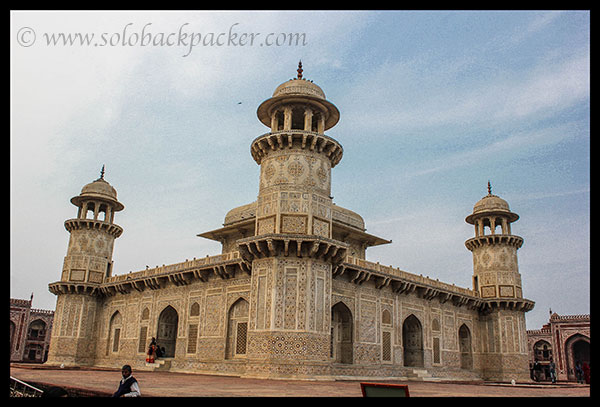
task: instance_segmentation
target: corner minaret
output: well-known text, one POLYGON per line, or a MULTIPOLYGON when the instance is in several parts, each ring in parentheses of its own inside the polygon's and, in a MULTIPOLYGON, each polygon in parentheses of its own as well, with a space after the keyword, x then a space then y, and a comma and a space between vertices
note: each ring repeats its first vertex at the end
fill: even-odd
POLYGON ((521 276, 518 269, 517 251, 523 244, 522 238, 511 233, 511 224, 519 219, 518 215, 510 211, 508 203, 499 197, 492 194, 490 181, 488 184, 488 194, 475 204, 472 214, 466 217, 466 222, 475 226, 475 237, 465 241, 466 248, 473 253, 473 289, 479 293, 482 298, 522 298, 521 276))
POLYGON ((70 238, 66 256, 64 262, 61 281, 81 284, 86 291, 101 283, 112 274, 112 256, 114 244, 114 240, 122 234, 123 230, 120 226, 114 223, 114 213, 123 210, 124 206, 117 199, 117 192, 104 178, 104 165, 99 178, 83 187, 80 194, 71 199, 71 203, 78 207, 77 217, 64 221, 65 229, 70 232, 70 238))
POLYGON ((60 281, 49 284, 49 290, 57 296, 55 322, 49 352, 48 363, 53 364, 78 365, 88 365, 93 364, 95 340, 94 335, 94 321, 98 303, 100 286, 112 273, 114 240, 122 234, 123 230, 120 226, 114 223, 114 213, 125 208, 117 199, 117 192, 104 178, 104 165, 99 178, 83 187, 80 194, 71 199, 71 203, 78 207, 77 217, 65 221, 64 225, 70 236, 67 253, 64 259, 62 273, 60 281))
POLYGON ((507 202, 492 193, 491 185, 488 181, 488 194, 475 204, 471 215, 464 220, 475 227, 475 236, 464 243, 473 254, 473 288, 481 299, 480 313, 482 357, 482 375, 486 380, 511 381, 529 381, 527 340, 526 335, 525 312, 534 308, 534 302, 523 297, 521 279, 518 268, 517 251, 523 244, 522 238, 511 233, 511 224, 519 219, 519 215, 511 211, 507 202))

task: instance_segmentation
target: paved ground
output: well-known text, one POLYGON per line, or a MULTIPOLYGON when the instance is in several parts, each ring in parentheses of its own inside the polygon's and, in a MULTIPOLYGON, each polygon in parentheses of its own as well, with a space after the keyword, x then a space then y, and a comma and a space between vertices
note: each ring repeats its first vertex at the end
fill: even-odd
MULTIPOLYGON (((140 384, 142 396, 197 397, 362 397, 359 381, 314 381, 257 379, 167 372, 133 372, 140 384)), ((408 384, 411 397, 590 397, 590 385, 562 384, 552 385, 526 384, 513 386, 509 384, 503 385, 462 383, 407 381, 390 381, 386 383, 408 384)), ((38 365, 11 364, 10 375, 26 382, 34 382, 96 391, 100 395, 109 395, 117 389, 121 371, 114 370, 78 369, 56 369, 42 368, 38 365)))

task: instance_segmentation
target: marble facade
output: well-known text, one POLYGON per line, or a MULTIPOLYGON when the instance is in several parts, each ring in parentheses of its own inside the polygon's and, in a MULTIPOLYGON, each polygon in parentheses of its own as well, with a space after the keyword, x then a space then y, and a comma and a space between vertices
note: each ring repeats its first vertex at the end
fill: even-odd
POLYGON ((533 302, 523 298, 516 254, 524 239, 511 233, 510 224, 518 219, 505 201, 490 192, 477 203, 466 221, 475 226, 475 236, 464 244, 474 254, 473 289, 464 288, 366 260, 366 248, 392 242, 367 233, 361 215, 335 204, 331 196, 331 172, 343 157, 342 144, 324 133, 337 124, 340 114, 318 85, 303 78, 301 65, 297 77, 279 85, 271 97, 260 105, 256 114, 269 131, 251 141, 251 156, 260 167, 258 199, 226 213, 223 227, 197 235, 222 243, 222 253, 122 275, 113 275, 112 249, 123 228, 114 223, 115 213, 123 209, 115 189, 102 177, 87 185, 70 201, 79 208, 77 217, 64 223, 71 235, 60 281, 49 284, 49 290, 58 296, 48 364, 120 367, 125 362, 137 369, 155 369, 144 362, 151 336, 168 352, 159 368, 174 371, 276 378, 376 378, 529 380, 528 353, 524 313, 533 308, 533 302))

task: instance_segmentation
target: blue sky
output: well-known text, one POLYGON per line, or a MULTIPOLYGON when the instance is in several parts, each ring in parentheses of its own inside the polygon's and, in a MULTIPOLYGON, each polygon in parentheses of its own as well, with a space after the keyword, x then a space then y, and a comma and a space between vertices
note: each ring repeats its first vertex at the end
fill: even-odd
POLYGON ((590 16, 588 12, 417 12, 290 12, 20 12, 11 14, 11 297, 26 298, 34 291, 34 307, 54 309, 56 297, 47 291, 48 283, 58 280, 69 237, 62 223, 78 213, 68 200, 99 175, 101 165, 106 164, 105 179, 115 187, 125 208, 114 220, 125 229, 114 248, 115 275, 218 253, 221 245, 195 236, 221 226, 227 210, 257 199, 259 168, 250 156, 250 142, 269 130, 256 119, 256 108, 283 82, 295 76, 297 61, 302 58, 305 78, 315 81, 341 112, 340 123, 326 133, 344 146, 344 157, 332 173, 333 202, 362 214, 368 231, 394 242, 367 250, 367 259, 464 287, 471 287, 472 257, 463 242, 473 236, 473 227, 463 220, 487 191, 487 181, 520 217, 511 230, 525 240, 518 253, 524 296, 536 302, 536 308, 527 314, 527 329, 537 329, 547 320, 549 307, 560 314, 589 313, 590 256, 590 16), (109 39, 141 32, 144 26, 154 35, 182 30, 200 33, 259 33, 253 46, 167 46, 49 46, 43 41, 49 33, 107 33, 109 39), (268 33, 304 33, 306 45, 259 46, 268 33), (29 44, 33 36, 24 36, 24 26, 35 31, 35 43, 29 44))

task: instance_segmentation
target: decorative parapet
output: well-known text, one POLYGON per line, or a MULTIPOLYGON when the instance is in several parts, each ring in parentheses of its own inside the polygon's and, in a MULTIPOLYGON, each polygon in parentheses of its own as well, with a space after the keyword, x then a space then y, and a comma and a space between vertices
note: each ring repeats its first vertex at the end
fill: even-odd
POLYGON ((10 301, 10 305, 12 305, 16 307, 29 307, 31 304, 32 300, 20 299, 15 299, 11 298, 10 301))
POLYGON ((455 306, 464 306, 474 309, 479 309, 485 301, 480 298, 477 292, 445 283, 401 270, 392 266, 386 266, 350 256, 347 256, 344 262, 334 269, 333 274, 335 278, 347 273, 352 283, 361 284, 369 280, 374 282, 376 288, 381 289, 388 286, 397 294, 407 294, 414 293, 422 298, 429 300, 436 298, 442 303, 450 300, 455 306))
POLYGON ((213 273, 223 279, 232 278, 237 268, 249 274, 251 269, 240 256, 238 251, 206 257, 173 264, 160 266, 126 274, 113 276, 106 278, 104 283, 99 285, 79 284, 63 281, 49 284, 49 289, 53 294, 83 293, 91 295, 111 296, 117 293, 128 293, 133 290, 142 291, 147 288, 154 289, 159 289, 165 286, 168 281, 176 285, 186 285, 195 279, 207 282, 209 274, 213 273))
POLYGON ((33 314, 48 315, 52 315, 54 314, 54 310, 35 309, 31 308, 30 311, 33 314))
POLYGON ((496 298, 488 299, 486 298, 479 311, 485 314, 497 309, 509 310, 527 312, 534 308, 535 302, 527 299, 521 298, 512 298, 508 299, 502 298, 496 298))
POLYGON ((589 321, 590 319, 590 314, 567 315, 559 315, 555 313, 551 315, 550 320, 553 321, 589 321))
POLYGON ((372 262, 362 259, 350 256, 347 256, 345 261, 344 266, 351 268, 354 265, 366 270, 371 270, 418 284, 426 285, 432 287, 438 288, 442 290, 455 292, 467 296, 478 297, 478 293, 472 290, 441 282, 438 280, 407 272, 392 266, 387 266, 383 265, 378 262, 372 262))
POLYGON ((482 299, 477 291, 452 285, 401 270, 392 266, 386 266, 350 256, 347 256, 345 261, 333 270, 334 277, 351 272, 350 281, 356 284, 361 284, 371 279, 379 289, 390 286, 393 292, 408 294, 413 292, 422 298, 429 300, 438 299, 442 304, 449 300, 456 306, 465 306, 472 309, 476 309, 485 314, 497 309, 517 310, 527 312, 533 308, 535 302, 525 299, 502 299, 498 298, 482 299))
POLYGON ((135 272, 131 272, 127 274, 117 275, 106 278, 105 284, 108 284, 143 278, 163 276, 171 274, 176 274, 181 272, 185 272, 197 269, 204 269, 230 262, 236 262, 241 260, 238 250, 228 253, 196 259, 191 260, 187 260, 183 262, 167 265, 157 266, 153 268, 148 268, 144 270, 135 272))
POLYGON ((468 250, 472 251, 476 248, 485 245, 497 244, 501 243, 513 246, 517 248, 517 249, 521 247, 523 243, 523 238, 515 235, 501 234, 494 234, 492 235, 484 235, 472 238, 467 240, 465 244, 468 250))
POLYGON ((82 294, 86 295, 95 296, 99 294, 99 285, 97 284, 80 282, 60 281, 59 282, 51 283, 49 285, 49 291, 56 295, 67 294, 82 294))
POLYGON ((78 218, 74 219, 65 220, 64 225, 67 231, 72 232, 73 230, 86 229, 92 229, 101 230, 117 238, 122 234, 123 230, 120 226, 113 223, 98 220, 90 219, 83 219, 78 218))
MULTIPOLYGON (((318 236, 304 235, 268 234, 238 240, 239 250, 214 256, 191 260, 106 278, 105 282, 99 285, 58 281, 49 285, 49 290, 57 295, 70 293, 109 296, 119 293, 128 293, 133 290, 142 291, 147 288, 155 290, 165 287, 168 282, 178 285, 186 285, 196 279, 206 282, 211 274, 227 279, 233 277, 238 270, 251 274, 251 261, 257 258, 280 255, 290 255, 316 258, 333 263, 333 278, 346 274, 351 282, 359 285, 369 280, 374 282, 376 288, 381 289, 389 286, 394 293, 407 295, 413 292, 420 297, 429 300, 437 299, 442 303, 450 301, 455 305, 478 310, 483 313, 488 313, 495 309, 517 310, 527 312, 533 308, 535 302, 525 299, 502 299, 498 298, 482 299, 476 291, 446 283, 389 266, 346 255, 347 244, 339 241, 318 236)), ((558 318, 579 317, 589 319, 589 315, 565 316, 558 318)))
POLYGON ((329 261, 335 266, 342 262, 346 256, 346 252, 349 245, 340 241, 323 237, 316 235, 292 234, 263 234, 265 235, 254 236, 238 240, 237 242, 241 257, 248 262, 251 263, 254 259, 282 255, 286 256, 293 255, 300 257, 308 257, 320 259, 324 261, 329 261))
POLYGON ((527 335, 534 335, 547 334, 551 334, 551 329, 549 328, 545 328, 547 329, 529 330, 526 331, 527 335))
POLYGON ((260 165, 263 158, 271 151, 287 148, 298 147, 302 149, 307 149, 321 153, 325 153, 330 160, 332 168, 340 162, 343 154, 343 148, 337 141, 332 138, 320 133, 311 131, 291 129, 267 133, 260 136, 253 140, 251 144, 251 154, 255 161, 260 165))

